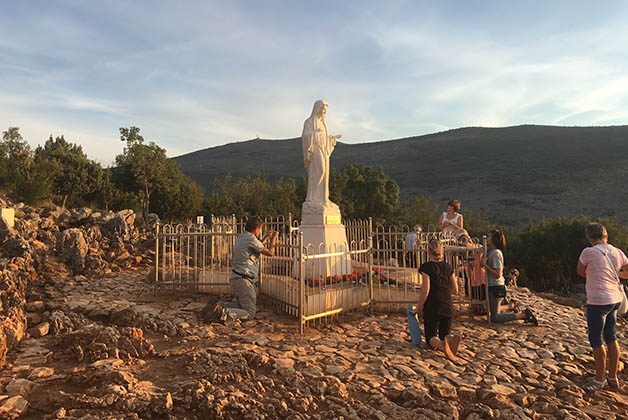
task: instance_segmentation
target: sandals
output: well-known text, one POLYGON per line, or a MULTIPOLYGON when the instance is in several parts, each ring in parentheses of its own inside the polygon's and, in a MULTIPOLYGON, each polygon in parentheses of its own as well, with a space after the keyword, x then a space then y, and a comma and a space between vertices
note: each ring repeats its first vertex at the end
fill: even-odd
POLYGON ((595 392, 604 388, 607 384, 607 380, 605 379, 601 382, 594 379, 592 379, 589 383, 584 386, 583 389, 587 392, 591 392, 589 393, 595 392))
POLYGON ((523 312, 525 315, 526 316, 524 322, 533 324, 534 326, 538 326, 539 324, 537 319, 533 312, 528 308, 526 308, 523 312))
POLYGON ((608 385, 610 389, 616 390, 620 389, 620 386, 618 378, 612 378, 608 377, 607 380, 608 385))
POLYGON ((445 337, 443 344, 443 349, 445 354, 450 361, 456 362, 457 358, 457 354, 461 340, 461 337, 458 335, 449 335, 445 337))

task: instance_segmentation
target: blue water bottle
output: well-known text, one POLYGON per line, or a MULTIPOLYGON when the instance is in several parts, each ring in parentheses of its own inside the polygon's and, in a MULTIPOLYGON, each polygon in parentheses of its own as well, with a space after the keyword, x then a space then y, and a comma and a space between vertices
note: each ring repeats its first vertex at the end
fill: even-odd
POLYGON ((413 314, 412 311, 416 309, 416 306, 408 306, 406 310, 408 321, 409 330, 410 330, 411 341, 413 345, 420 345, 422 341, 422 336, 421 331, 418 320, 417 314, 413 314))

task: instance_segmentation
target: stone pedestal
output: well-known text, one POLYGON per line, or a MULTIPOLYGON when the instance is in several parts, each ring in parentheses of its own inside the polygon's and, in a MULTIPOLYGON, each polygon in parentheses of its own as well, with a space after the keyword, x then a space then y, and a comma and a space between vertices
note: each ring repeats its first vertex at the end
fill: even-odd
MULTIPOLYGON (((345 228, 341 223, 341 215, 338 206, 331 202, 324 203, 312 202, 304 202, 302 209, 302 222, 299 229, 303 234, 303 244, 307 251, 307 255, 326 254, 340 252, 345 252, 349 250, 345 228)), ((352 272, 350 255, 340 255, 308 260, 305 266, 305 275, 307 280, 314 279, 324 280, 329 276, 348 274, 352 272)))

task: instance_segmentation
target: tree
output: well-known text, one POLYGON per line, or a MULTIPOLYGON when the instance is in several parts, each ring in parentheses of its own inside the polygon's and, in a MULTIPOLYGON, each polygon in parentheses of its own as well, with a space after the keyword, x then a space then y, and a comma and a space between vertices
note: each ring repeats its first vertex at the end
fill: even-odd
POLYGON ((103 170, 103 178, 101 187, 94 195, 94 197, 101 207, 107 210, 111 210, 116 211, 124 209, 132 209, 140 212, 142 203, 141 196, 136 192, 121 188, 115 183, 113 173, 116 168, 107 168, 103 170))
POLYGON ((9 195, 14 199, 31 204, 36 204, 50 197, 54 178, 60 169, 57 161, 36 161, 32 152, 27 142, 23 140, 18 127, 10 127, 7 131, 3 132, 2 143, 0 143, 0 167, 1 185, 9 191, 9 195))
POLYGON ((215 181, 213 191, 205 201, 203 207, 206 214, 226 215, 230 214, 243 215, 247 214, 254 215, 274 216, 283 215, 287 217, 290 212, 296 218, 300 217, 300 207, 305 198, 305 191, 298 188, 295 180, 288 178, 281 178, 273 184, 263 176, 247 177, 236 179, 230 175, 215 181))
POLYGON ((481 210, 474 212, 468 209, 464 209, 462 212, 464 224, 464 228, 468 231, 471 237, 476 237, 481 238, 493 229, 495 229, 496 225, 488 220, 486 212, 481 210))
POLYGON ((61 206, 65 207, 69 197, 71 205, 80 205, 84 204, 85 199, 92 195, 102 187, 103 177, 103 171, 99 163, 89 160, 80 145, 67 142, 63 135, 54 139, 51 135, 44 145, 37 148, 35 152, 35 158, 37 161, 48 160, 54 160, 58 162, 60 169, 54 179, 54 184, 53 192, 61 198, 61 206))
POLYGON ((51 160, 35 161, 31 156, 25 168, 17 173, 14 179, 11 196, 13 198, 31 205, 36 205, 51 198, 52 190, 55 176, 61 169, 57 161, 51 160))
POLYGON ((3 132, 2 141, 0 144, 0 171, 0 185, 4 186, 11 190, 15 181, 18 176, 23 175, 30 165, 31 155, 30 147, 27 142, 23 140, 18 127, 9 127, 9 129, 3 132))
POLYGON ((376 169, 365 165, 349 164, 340 173, 332 172, 330 183, 330 198, 339 205, 343 217, 348 219, 353 218, 362 219, 372 217, 377 224, 391 223, 398 220, 403 215, 399 200, 399 185, 387 175, 381 166, 376 169))
POLYGON ((168 159, 165 150, 152 142, 145 144, 144 139, 140 134, 140 129, 136 127, 120 128, 120 140, 127 143, 121 155, 116 156, 116 164, 126 170, 132 177, 135 189, 142 193, 142 215, 147 223, 148 217, 150 205, 150 198, 152 193, 164 176, 167 166, 168 159))
POLYGON ((411 227, 418 224, 422 226, 424 231, 433 230, 437 230, 436 224, 437 222, 437 216, 438 206, 432 202, 429 196, 417 196, 408 205, 406 220, 409 227, 411 227))
POLYGON ((203 199, 203 193, 200 187, 188 177, 182 173, 174 161, 168 160, 166 163, 166 168, 164 176, 156 186, 153 195, 153 210, 163 218, 171 221, 178 218, 190 219, 199 214, 203 199))

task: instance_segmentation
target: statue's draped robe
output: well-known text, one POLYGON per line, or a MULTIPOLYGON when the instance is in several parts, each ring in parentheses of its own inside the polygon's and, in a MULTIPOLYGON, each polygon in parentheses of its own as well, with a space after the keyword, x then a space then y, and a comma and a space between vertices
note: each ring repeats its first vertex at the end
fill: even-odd
POLYGON ((308 174, 308 187, 307 191, 306 202, 310 202, 329 203, 329 198, 330 156, 334 149, 336 142, 335 137, 329 136, 325 122, 317 116, 319 107, 325 106, 322 101, 317 101, 314 106, 311 116, 305 121, 302 134, 302 143, 304 164, 308 174))

